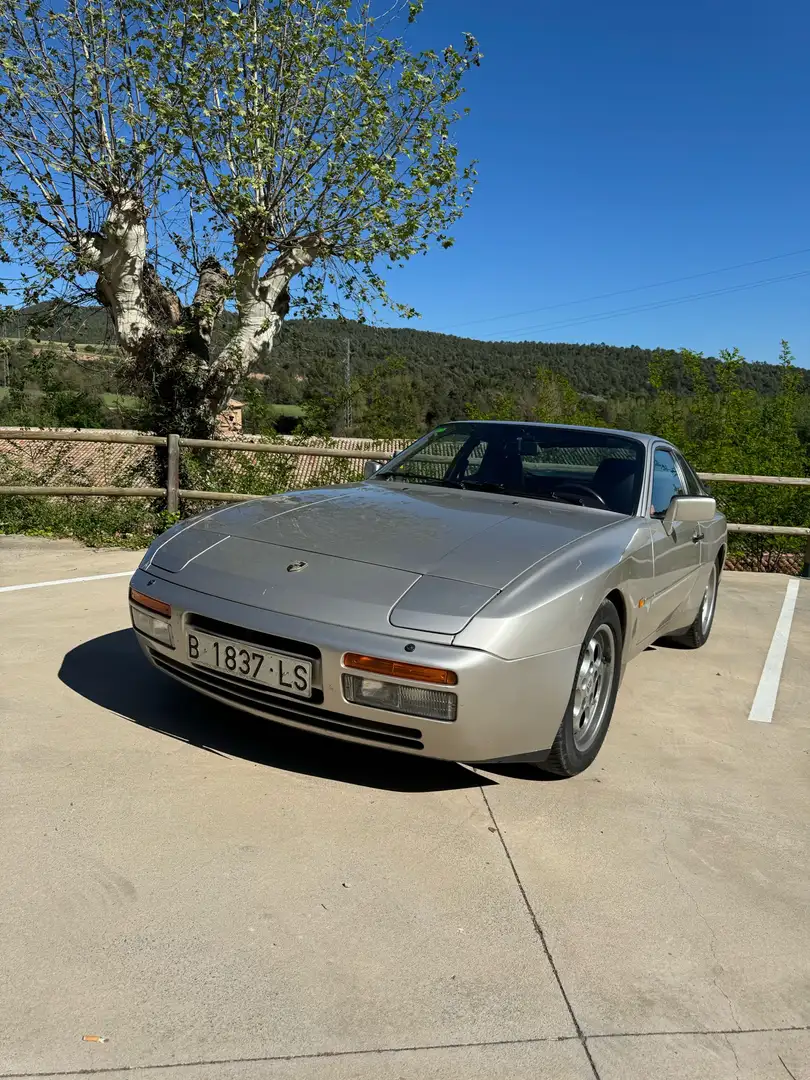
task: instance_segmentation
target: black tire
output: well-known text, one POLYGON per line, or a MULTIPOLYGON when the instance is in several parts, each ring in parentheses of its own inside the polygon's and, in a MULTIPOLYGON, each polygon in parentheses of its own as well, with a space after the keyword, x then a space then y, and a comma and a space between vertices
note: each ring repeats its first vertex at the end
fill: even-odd
POLYGON ((613 603, 606 600, 601 605, 588 628, 578 658, 574 681, 567 709, 548 757, 539 767, 541 770, 565 777, 572 777, 589 767, 595 759, 603 743, 609 727, 621 678, 623 637, 620 618, 613 603), (594 726, 588 738, 582 725, 582 695, 578 698, 578 691, 588 663, 592 644, 597 639, 611 643, 610 685, 604 688, 598 706, 598 717, 594 717, 594 726))
POLYGON ((673 635, 668 635, 667 639, 684 648, 695 649, 702 647, 707 641, 710 635, 716 610, 717 593, 718 589, 721 569, 718 561, 712 568, 713 572, 709 582, 700 607, 694 621, 687 630, 673 635), (711 604, 707 619, 705 617, 707 604, 711 604), (710 587, 713 593, 710 597, 710 587))

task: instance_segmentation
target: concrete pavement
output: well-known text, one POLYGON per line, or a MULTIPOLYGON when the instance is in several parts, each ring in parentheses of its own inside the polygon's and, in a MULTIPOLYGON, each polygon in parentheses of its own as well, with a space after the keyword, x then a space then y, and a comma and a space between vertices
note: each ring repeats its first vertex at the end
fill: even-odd
MULTIPOLYGON (((0 594, 0 815, 0 1077, 95 1074, 176 1080, 357 1080, 480 1078, 772 1080, 810 1079, 810 880, 808 875, 810 584, 801 584, 773 723, 753 725, 747 718, 785 592, 785 577, 735 574, 725 577, 713 638, 700 652, 655 647, 629 666, 610 733, 597 763, 578 779, 557 782, 520 768, 482 772, 343 744, 230 713, 158 676, 140 658, 127 625, 125 577, 0 594), (105 1043, 82 1042, 85 1034, 104 1035, 105 1043)), ((0 541, 0 586, 132 569, 137 555, 17 539, 0 541)))

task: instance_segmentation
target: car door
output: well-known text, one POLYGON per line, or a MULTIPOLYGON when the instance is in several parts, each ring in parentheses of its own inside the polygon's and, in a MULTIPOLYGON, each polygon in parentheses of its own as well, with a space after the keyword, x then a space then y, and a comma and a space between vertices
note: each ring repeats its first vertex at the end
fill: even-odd
POLYGON ((671 532, 667 532, 662 521, 673 497, 688 494, 688 486, 671 448, 658 446, 653 453, 650 499, 650 510, 654 581, 653 595, 648 602, 648 629, 651 634, 661 628, 688 597, 700 568, 701 554, 701 529, 693 523, 675 521, 671 532))

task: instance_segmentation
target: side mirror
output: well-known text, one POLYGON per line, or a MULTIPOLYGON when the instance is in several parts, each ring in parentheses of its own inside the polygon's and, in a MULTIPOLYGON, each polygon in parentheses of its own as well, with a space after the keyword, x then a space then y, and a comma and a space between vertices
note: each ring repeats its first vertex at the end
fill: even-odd
POLYGON ((378 461, 370 460, 366 460, 364 464, 363 473, 364 479, 368 479, 374 476, 381 467, 381 463, 378 461))
POLYGON ((672 533, 675 522, 694 523, 711 520, 715 516, 716 510, 716 501, 713 497, 697 496, 677 496, 672 499, 662 520, 665 530, 668 534, 672 533))

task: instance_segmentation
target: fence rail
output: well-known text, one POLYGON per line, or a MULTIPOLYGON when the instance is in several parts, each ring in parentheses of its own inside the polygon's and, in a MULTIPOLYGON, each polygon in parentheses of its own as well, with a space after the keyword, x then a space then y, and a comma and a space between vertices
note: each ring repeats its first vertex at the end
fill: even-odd
POLYGON ((726 482, 748 484, 760 484, 784 486, 810 487, 810 478, 773 476, 746 475, 700 472, 699 476, 702 480, 720 482, 726 482))
POLYGON ((75 485, 67 486, 28 486, 12 485, 10 486, 0 486, 0 495, 51 497, 56 496, 89 496, 123 498, 154 498, 167 497, 169 489, 162 487, 128 487, 75 485))
MULTIPOLYGON (((37 497, 62 496, 133 498, 165 498, 167 511, 177 513, 181 501, 236 502, 257 498, 253 494, 180 488, 180 459, 183 448, 245 452, 251 453, 350 459, 365 461, 386 461, 391 452, 296 444, 183 438, 176 435, 156 436, 120 432, 74 431, 36 431, 21 429, 0 429, 0 441, 84 442, 163 447, 167 450, 167 483, 165 487, 63 486, 0 486, 0 494, 37 497)), ((765 476, 703 472, 698 474, 704 481, 741 484, 755 484, 810 488, 810 477, 765 476)), ((804 557, 803 576, 810 576, 810 527, 786 526, 728 523, 728 532, 741 534, 807 537, 808 541, 804 557)))
POLYGON ((49 431, 22 429, 0 428, 0 441, 17 441, 21 440, 67 442, 87 442, 136 445, 167 446, 167 437, 137 434, 113 431, 49 431))
POLYGON ((243 451, 263 453, 274 453, 293 456, 299 455, 310 456, 347 458, 364 460, 381 461, 387 460, 390 454, 378 451, 349 450, 332 447, 320 447, 292 444, 281 444, 259 443, 223 440, 208 440, 179 438, 179 446, 184 447, 214 450, 243 451))

